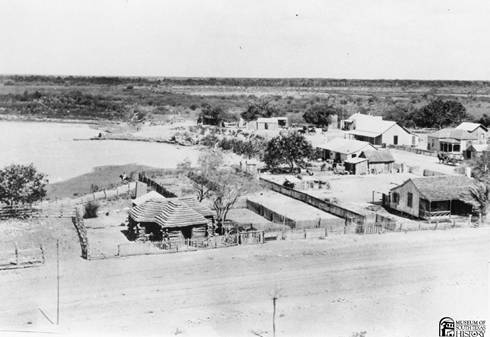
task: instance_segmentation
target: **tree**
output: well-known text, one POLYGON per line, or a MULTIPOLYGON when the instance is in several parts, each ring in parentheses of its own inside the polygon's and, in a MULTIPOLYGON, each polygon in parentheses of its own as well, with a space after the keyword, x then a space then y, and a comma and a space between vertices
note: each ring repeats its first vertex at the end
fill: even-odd
POLYGON ((252 121, 257 119, 260 117, 271 117, 280 113, 278 107, 271 103, 272 102, 267 100, 258 101, 253 103, 248 106, 247 110, 241 113, 240 116, 246 121, 252 121))
POLYGON ((42 199, 42 198, 46 196, 46 191, 45 187, 48 182, 45 175, 37 171, 33 164, 25 165, 11 164, 0 171, 0 201, 10 206, 21 204, 31 204, 42 199))
POLYGON ((340 114, 339 110, 331 105, 319 104, 315 104, 307 109, 303 115, 303 119, 308 123, 313 124, 319 127, 326 128, 332 121, 332 116, 340 114))
POLYGON ((285 135, 280 135, 270 140, 267 144, 263 158, 268 167, 272 169, 284 164, 288 165, 291 172, 294 168, 294 164, 299 167, 303 167, 306 160, 312 157, 313 151, 311 143, 307 141, 304 136, 296 132, 285 135))
POLYGON ((207 103, 204 103, 201 108, 201 112, 198 118, 198 122, 204 123, 202 124, 219 126, 226 119, 226 115, 222 107, 216 106, 214 107, 207 103))
POLYGON ((189 173, 188 177, 192 180, 196 191, 198 200, 201 201, 205 198, 211 199, 213 209, 216 211, 216 218, 218 223, 221 224, 225 221, 228 213, 231 208, 236 202, 240 196, 247 192, 255 190, 258 185, 250 174, 223 168, 223 158, 221 152, 217 151, 206 151, 201 154, 199 160, 199 171, 189 173))
POLYGON ((470 192, 473 197, 478 204, 478 210, 482 216, 486 215, 488 206, 489 198, 489 190, 488 185, 482 182, 478 182, 471 186, 470 187, 470 192))
POLYGON ((467 115, 465 107, 459 101, 449 100, 445 101, 439 98, 428 104, 415 112, 413 116, 413 120, 417 126, 424 127, 436 127, 441 128, 453 124, 460 123, 467 115))

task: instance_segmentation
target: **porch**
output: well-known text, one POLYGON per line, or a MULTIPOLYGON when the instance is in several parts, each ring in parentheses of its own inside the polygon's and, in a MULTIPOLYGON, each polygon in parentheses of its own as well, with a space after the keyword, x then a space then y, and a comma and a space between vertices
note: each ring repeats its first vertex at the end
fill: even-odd
POLYGON ((460 200, 429 200, 420 198, 419 217, 428 221, 441 221, 450 220, 452 215, 465 215, 471 213, 473 209, 472 205, 464 202, 460 200))

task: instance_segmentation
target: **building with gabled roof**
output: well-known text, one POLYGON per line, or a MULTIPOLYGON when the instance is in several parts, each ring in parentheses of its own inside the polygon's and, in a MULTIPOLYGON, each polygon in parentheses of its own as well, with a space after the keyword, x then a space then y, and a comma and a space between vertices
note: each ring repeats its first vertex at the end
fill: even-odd
POLYGON ((478 203, 472 195, 471 188, 475 183, 474 179, 465 176, 453 175, 440 175, 436 176, 414 178, 410 178, 400 185, 391 189, 389 193, 389 197, 385 201, 385 205, 394 210, 416 217, 430 220, 450 217, 453 214, 468 214, 478 207, 478 203))
POLYGON ((369 142, 374 145, 396 145, 415 146, 417 143, 417 137, 403 127, 399 125, 394 121, 383 120, 381 116, 374 116, 357 113, 343 121, 343 129, 348 133, 349 137, 357 140, 369 142))
POLYGON ((335 138, 327 142, 315 145, 318 149, 322 150, 322 156, 324 160, 333 160, 336 162, 343 162, 346 160, 357 157, 361 154, 362 151, 371 150, 376 150, 376 148, 368 142, 360 141, 353 139, 335 138))
POLYGON ((473 134, 463 129, 451 128, 446 128, 437 131, 433 133, 427 135, 427 149, 440 152, 452 153, 456 153, 460 154, 469 147, 468 146, 474 143, 478 143, 478 134, 473 134))
POLYGON ((471 134, 476 135, 477 141, 477 143, 481 144, 485 144, 487 143, 488 135, 488 128, 479 123, 467 122, 462 122, 461 124, 456 127, 456 129, 468 131, 471 134))
POLYGON ((395 160, 392 154, 389 150, 377 150, 379 151, 366 150, 361 153, 360 157, 367 159, 368 163, 368 169, 369 173, 373 174, 388 173, 392 173, 395 160))

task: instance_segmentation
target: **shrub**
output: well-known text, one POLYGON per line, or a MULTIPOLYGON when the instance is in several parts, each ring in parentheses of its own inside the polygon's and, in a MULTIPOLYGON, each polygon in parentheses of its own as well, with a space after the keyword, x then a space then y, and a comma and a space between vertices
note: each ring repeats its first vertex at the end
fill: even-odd
POLYGON ((91 201, 84 205, 84 216, 82 216, 86 219, 91 218, 95 218, 97 217, 97 213, 100 206, 97 202, 91 201))

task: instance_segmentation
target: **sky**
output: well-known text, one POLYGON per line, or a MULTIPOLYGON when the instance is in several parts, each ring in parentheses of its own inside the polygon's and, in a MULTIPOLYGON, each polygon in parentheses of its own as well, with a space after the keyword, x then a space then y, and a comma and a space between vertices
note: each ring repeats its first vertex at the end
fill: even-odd
POLYGON ((0 74, 86 75, 127 76, 280 77, 350 78, 490 80, 490 0, 222 0, 0 0, 0 74))

